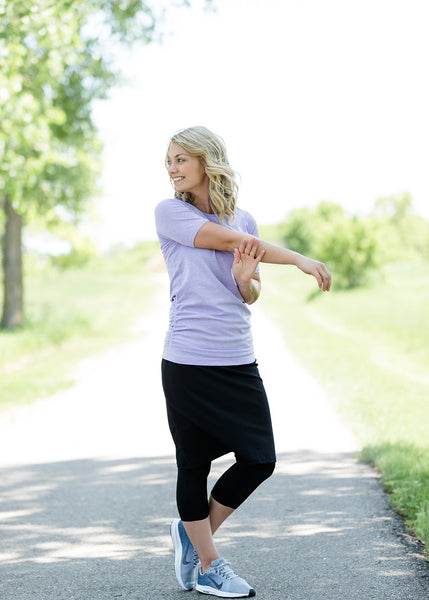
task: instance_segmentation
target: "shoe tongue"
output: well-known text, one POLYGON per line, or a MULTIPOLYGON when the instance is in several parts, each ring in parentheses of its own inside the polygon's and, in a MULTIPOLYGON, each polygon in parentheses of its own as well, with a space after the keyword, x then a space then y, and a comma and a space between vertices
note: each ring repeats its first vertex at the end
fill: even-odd
POLYGON ((224 561, 224 559, 220 557, 221 558, 216 559, 211 562, 212 567, 216 567, 223 563, 224 561))

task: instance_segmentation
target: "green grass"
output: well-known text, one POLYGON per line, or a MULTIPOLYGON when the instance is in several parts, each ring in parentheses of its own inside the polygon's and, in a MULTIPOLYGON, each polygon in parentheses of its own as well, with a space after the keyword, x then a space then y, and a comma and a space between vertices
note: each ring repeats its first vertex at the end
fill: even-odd
POLYGON ((429 263, 388 265, 384 274, 371 287, 350 291, 331 291, 328 295, 315 291, 315 281, 292 268, 263 265, 262 275, 264 284, 262 302, 279 325, 289 346, 303 363, 323 385, 340 412, 345 416, 362 443, 362 459, 371 462, 379 468, 395 509, 404 516, 408 524, 429 549, 429 321, 428 316, 429 296, 429 263))
POLYGON ((131 338, 136 321, 147 308, 155 288, 153 272, 146 267, 148 259, 158 247, 148 243, 108 258, 95 258, 84 268, 72 268, 61 270, 50 266, 38 271, 33 269, 25 278, 25 324, 12 332, 0 331, 0 410, 10 406, 28 402, 48 395, 73 383, 74 368, 80 360, 109 346, 131 338))

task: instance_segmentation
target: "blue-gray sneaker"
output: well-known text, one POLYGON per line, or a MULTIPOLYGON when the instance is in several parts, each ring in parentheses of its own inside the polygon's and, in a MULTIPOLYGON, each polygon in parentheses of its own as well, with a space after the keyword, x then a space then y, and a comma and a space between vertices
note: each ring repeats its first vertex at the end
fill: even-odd
POLYGON ((175 552, 175 571, 177 579, 182 588, 186 590, 191 590, 195 587, 196 569, 199 562, 198 556, 192 544, 180 519, 174 519, 170 530, 175 552))
POLYGON ((211 562, 211 567, 203 575, 201 572, 201 567, 198 571, 196 585, 195 589, 203 594, 207 594, 225 598, 231 598, 252 597, 256 595, 255 590, 243 579, 236 575, 230 567, 230 563, 221 558, 219 558, 211 562))

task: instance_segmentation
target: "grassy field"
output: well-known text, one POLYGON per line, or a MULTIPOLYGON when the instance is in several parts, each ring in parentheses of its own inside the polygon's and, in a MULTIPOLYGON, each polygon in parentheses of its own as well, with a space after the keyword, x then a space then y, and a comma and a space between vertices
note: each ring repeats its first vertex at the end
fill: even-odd
POLYGON ((32 269, 25 279, 26 315, 25 324, 13 332, 0 331, 0 410, 12 405, 28 402, 48 395, 73 383, 74 368, 80 360, 109 346, 131 338, 136 321, 144 312, 151 300, 155 285, 152 272, 148 267, 148 259, 158 246, 149 243, 109 258, 95 258, 84 268, 71 268, 64 270, 51 267, 32 269))
POLYGON ((263 296, 260 301, 280 327, 289 346, 303 363, 323 385, 339 411, 346 417, 363 445, 362 458, 375 464, 379 468, 395 509, 402 514, 417 536, 429 545, 429 263, 418 264, 397 264, 386 267, 384 274, 369 288, 350 291, 335 291, 335 287, 328 295, 318 292, 313 280, 293 268, 263 265, 263 296))

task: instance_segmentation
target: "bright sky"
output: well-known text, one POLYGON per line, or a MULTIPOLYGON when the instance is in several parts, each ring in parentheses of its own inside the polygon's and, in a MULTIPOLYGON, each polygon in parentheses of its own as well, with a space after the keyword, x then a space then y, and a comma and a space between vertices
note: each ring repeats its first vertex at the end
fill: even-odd
POLYGON ((92 230, 102 248, 119 241, 129 244, 155 236, 153 213, 157 201, 174 195, 164 168, 164 157, 169 137, 178 129, 197 124, 207 126, 225 139, 231 165, 241 176, 239 205, 252 213, 260 224, 281 220, 293 207, 314 206, 323 199, 339 203, 352 213, 368 213, 378 197, 408 191, 413 195, 416 211, 429 219, 429 41, 428 30, 429 2, 422 0, 217 0, 217 13, 202 10, 202 0, 195 0, 193 9, 170 9, 163 22, 164 42, 151 44, 120 55, 119 65, 131 82, 111 93, 111 100, 98 103, 94 113, 105 143, 104 194, 97 209, 105 222, 92 230))

